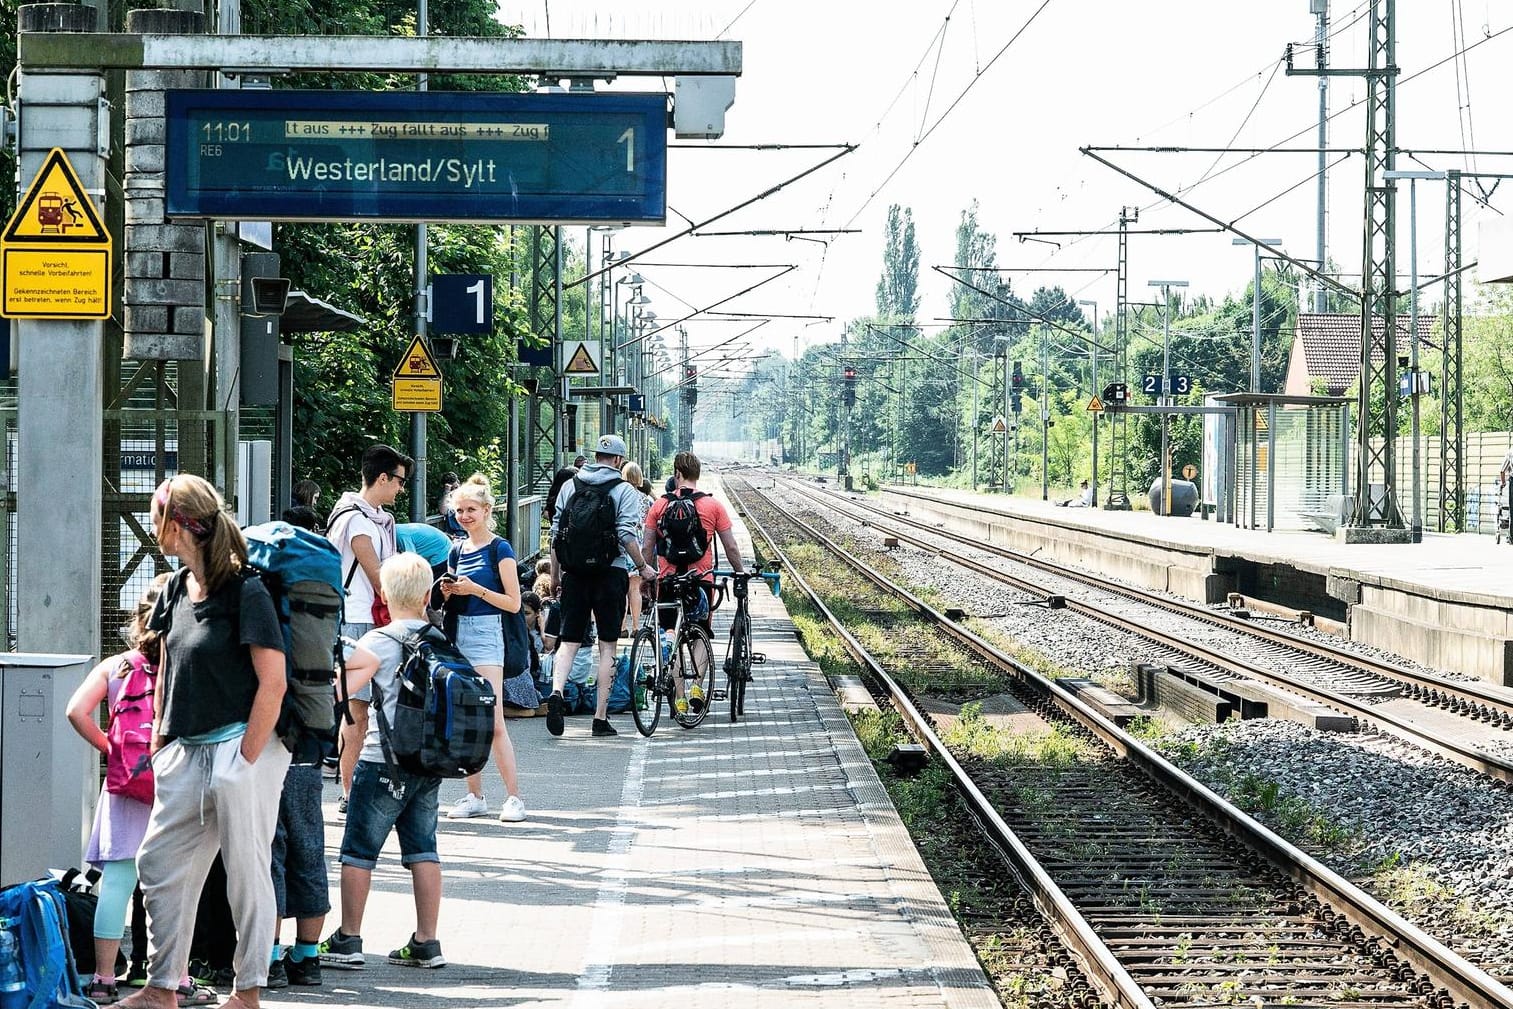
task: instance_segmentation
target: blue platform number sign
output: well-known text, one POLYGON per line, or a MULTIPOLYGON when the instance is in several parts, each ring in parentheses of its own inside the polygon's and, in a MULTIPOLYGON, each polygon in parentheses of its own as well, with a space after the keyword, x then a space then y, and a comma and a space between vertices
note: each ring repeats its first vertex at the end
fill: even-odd
POLYGON ((1152 396, 1159 396, 1161 393, 1161 375, 1154 373, 1147 373, 1142 376, 1142 391, 1145 395, 1152 396))
POLYGON ((448 334, 472 334, 489 332, 493 325, 493 277, 488 275, 437 275, 431 279, 431 328, 433 332, 448 334))
MULTIPOLYGON (((1167 385, 1173 395, 1188 395, 1192 390, 1192 379, 1189 375, 1176 374, 1170 376, 1167 385)), ((1159 396, 1163 394, 1161 376, 1156 373, 1147 373, 1142 376, 1142 392, 1149 396, 1159 396)))
POLYGON ((628 408, 630 413, 637 414, 643 414, 645 411, 646 398, 644 394, 631 394, 629 397, 629 403, 628 408))
POLYGON ((1192 381, 1190 376, 1181 374, 1170 376, 1171 387, 1175 395, 1186 395, 1190 393, 1192 389, 1192 381))

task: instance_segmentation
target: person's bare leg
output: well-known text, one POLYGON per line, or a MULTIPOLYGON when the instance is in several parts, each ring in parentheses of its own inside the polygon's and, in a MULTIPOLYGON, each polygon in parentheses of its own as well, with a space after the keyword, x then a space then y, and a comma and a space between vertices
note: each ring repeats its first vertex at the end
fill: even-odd
POLYGON ((417 941, 426 942, 436 938, 442 889, 442 876, 440 863, 427 861, 415 863, 410 867, 412 874, 412 885, 416 910, 416 922, 415 937, 417 941))
POLYGON ((597 681, 598 686, 595 711, 595 718, 602 721, 607 719, 609 698, 614 678, 614 666, 617 643, 600 639, 599 646, 597 681))
POLYGON ((343 863, 341 869, 340 892, 341 916, 340 931, 347 936, 360 936, 366 904, 371 888, 371 870, 343 863))
POLYGON ((353 776, 367 730, 370 704, 364 701, 349 698, 349 708, 353 724, 349 724, 343 719, 341 723, 341 752, 339 760, 339 767, 343 796, 350 794, 353 776))

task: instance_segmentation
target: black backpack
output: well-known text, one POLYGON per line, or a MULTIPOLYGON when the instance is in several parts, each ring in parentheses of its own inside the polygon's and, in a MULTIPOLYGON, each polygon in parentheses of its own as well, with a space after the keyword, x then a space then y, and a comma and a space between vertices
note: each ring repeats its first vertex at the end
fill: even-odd
POLYGON ((611 492, 621 481, 617 478, 601 483, 590 484, 575 476, 573 494, 567 502, 559 519, 558 531, 553 544, 560 566, 569 572, 581 574, 593 574, 610 569, 620 557, 621 549, 617 529, 618 509, 611 492))
POLYGON ((709 550, 709 535, 700 518, 696 505, 698 499, 709 496, 703 492, 696 491, 665 495, 667 503, 657 523, 659 554, 676 567, 683 569, 700 561, 709 550))
POLYGON ((478 772, 488 763, 493 738, 496 696, 491 685, 440 631, 429 625, 410 633, 386 633, 402 645, 403 656, 397 677, 396 715, 390 725, 383 704, 383 690, 375 680, 372 686, 382 748, 388 764, 417 775, 444 778, 460 778, 478 772))

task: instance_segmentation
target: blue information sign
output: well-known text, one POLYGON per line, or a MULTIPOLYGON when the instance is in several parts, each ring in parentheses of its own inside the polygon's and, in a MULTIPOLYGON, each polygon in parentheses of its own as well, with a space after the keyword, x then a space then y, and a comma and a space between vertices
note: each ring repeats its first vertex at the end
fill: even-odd
POLYGON ((171 216, 288 220, 348 220, 585 223, 662 223, 665 219, 667 99, 659 94, 513 94, 462 92, 372 92, 196 90, 166 92, 166 212, 171 216))

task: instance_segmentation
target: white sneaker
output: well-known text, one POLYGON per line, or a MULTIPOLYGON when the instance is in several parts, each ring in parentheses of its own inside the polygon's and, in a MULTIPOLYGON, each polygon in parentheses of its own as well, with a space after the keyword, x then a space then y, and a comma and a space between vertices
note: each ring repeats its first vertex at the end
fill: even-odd
POLYGON ((517 795, 510 795, 503 804, 498 818, 500 822, 510 823, 524 821, 526 817, 526 810, 523 802, 517 795))
POLYGON ((484 798, 470 792, 457 801, 447 815, 449 819, 460 819, 487 815, 488 810, 487 804, 484 798))

